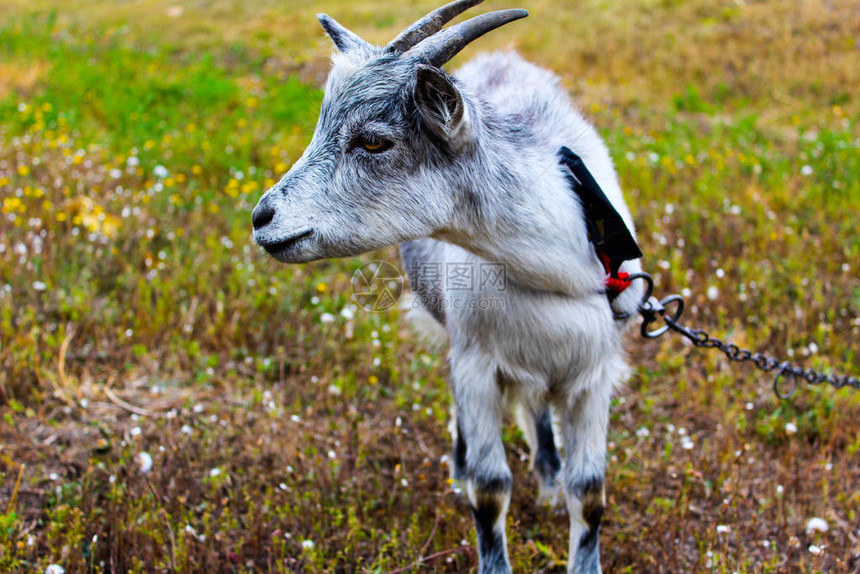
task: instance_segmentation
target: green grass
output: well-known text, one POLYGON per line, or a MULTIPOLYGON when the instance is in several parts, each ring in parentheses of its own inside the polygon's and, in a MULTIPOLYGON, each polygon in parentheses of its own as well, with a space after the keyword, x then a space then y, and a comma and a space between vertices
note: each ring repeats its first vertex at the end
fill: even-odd
MULTIPOLYGON (((313 14, 323 8, 371 39, 382 43, 433 3, 395 8, 334 2, 289 8, 266 0, 176 6, 156 0, 127 3, 35 1, 0 4, 0 462, 0 570, 31 571, 58 562, 68 571, 391 571, 440 552, 420 570, 457 572, 476 568, 471 519, 446 480, 447 408, 444 356, 424 348, 392 313, 348 312, 351 272, 371 257, 397 262, 393 248, 351 260, 282 267, 266 260, 250 242, 250 211, 258 198, 300 155, 315 125, 330 48, 314 27, 313 14), (150 472, 141 472, 143 452, 154 461, 150 472)), ((845 1, 822 8, 771 0, 723 5, 706 2, 533 3, 530 19, 480 41, 485 48, 515 42, 527 56, 559 72, 612 151, 659 294, 689 289, 688 323, 738 343, 810 366, 857 373, 860 353, 860 241, 855 214, 860 210, 860 105, 851 90, 860 66, 845 1)), ((858 563, 860 394, 804 386, 790 403, 773 398, 770 377, 672 339, 647 344, 630 337, 630 356, 638 371, 613 405, 603 563, 606 571, 729 572, 855 571, 858 563), (829 533, 806 535, 806 519, 825 517, 829 533)), ((562 572, 567 545, 567 516, 532 504, 535 486, 520 458, 525 444, 512 426, 507 433, 516 485, 507 531, 516 572, 562 572)))

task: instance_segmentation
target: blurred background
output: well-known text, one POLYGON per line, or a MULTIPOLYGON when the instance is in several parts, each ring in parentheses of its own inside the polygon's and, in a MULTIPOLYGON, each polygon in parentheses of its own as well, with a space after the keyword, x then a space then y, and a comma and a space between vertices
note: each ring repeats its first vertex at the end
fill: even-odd
MULTIPOLYGON (((367 2, 0 0, 0 513, 0 570, 42 570, 55 563, 69 572, 185 571, 389 572, 415 564, 417 570, 461 572, 477 568, 471 519, 447 479, 447 398, 444 352, 427 348, 401 324, 396 310, 372 314, 351 301, 350 277, 361 263, 377 258, 400 265, 394 248, 347 260, 283 267, 267 259, 250 240, 250 210, 263 192, 286 172, 311 138, 333 47, 314 18, 322 10, 369 41, 383 45, 437 2, 367 2)), ((527 8, 531 16, 479 40, 455 59, 450 70, 482 50, 513 48, 560 75, 574 100, 607 141, 637 224, 646 267, 657 279, 658 293, 681 292, 689 299, 688 322, 717 336, 809 366, 857 374, 860 369, 860 152, 860 3, 856 0, 647 0, 503 1, 473 9, 527 8)), ((860 565, 860 392, 805 386, 787 403, 773 397, 770 377, 671 339, 643 344, 630 335, 630 359, 637 371, 613 404, 602 565, 611 572, 855 572, 860 565), (824 520, 828 531, 806 527, 813 516, 824 520)), ((517 572, 564 572, 568 517, 561 511, 536 506, 522 438, 512 425, 507 437, 516 486, 508 525, 511 556, 517 572)))

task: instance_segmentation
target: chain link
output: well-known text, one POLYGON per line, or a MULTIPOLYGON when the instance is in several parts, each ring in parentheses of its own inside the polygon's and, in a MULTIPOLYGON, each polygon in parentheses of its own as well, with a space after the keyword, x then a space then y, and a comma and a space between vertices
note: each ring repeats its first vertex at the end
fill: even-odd
POLYGON ((801 378, 811 385, 826 383, 836 388, 851 387, 860 391, 860 378, 846 375, 838 375, 815 370, 811 368, 804 369, 787 361, 780 361, 768 355, 741 348, 736 345, 711 336, 705 330, 688 328, 679 322, 685 307, 684 299, 679 295, 671 295, 661 300, 653 298, 653 279, 646 272, 629 276, 629 280, 643 280, 646 284, 646 289, 639 306, 639 311, 643 318, 641 329, 642 336, 647 339, 657 339, 671 329, 690 340, 695 347, 720 350, 732 361, 741 363, 749 362, 765 372, 777 372, 773 385, 774 392, 780 399, 788 399, 793 395, 801 378), (662 318, 665 324, 653 330, 649 330, 651 325, 662 318), (675 311, 669 312, 673 306, 675 311))

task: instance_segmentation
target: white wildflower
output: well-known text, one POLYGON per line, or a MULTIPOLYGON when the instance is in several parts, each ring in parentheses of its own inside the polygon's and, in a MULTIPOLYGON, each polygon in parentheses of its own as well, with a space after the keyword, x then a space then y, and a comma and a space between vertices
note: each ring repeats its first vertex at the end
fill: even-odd
POLYGON ((636 432, 637 437, 642 438, 649 437, 650 433, 649 429, 643 426, 639 428, 636 432))
POLYGON ((717 287, 715 286, 710 286, 707 291, 707 298, 712 301, 716 300, 719 296, 719 291, 717 287))
POLYGON ((58 564, 51 564, 45 569, 45 574, 64 574, 65 572, 64 568, 58 564))
POLYGON ((823 519, 818 517, 813 517, 808 520, 806 526, 806 534, 811 535, 816 532, 824 533, 829 530, 829 526, 827 522, 823 519))
POLYGON ((790 422, 785 424, 785 430, 786 434, 791 435, 793 435, 797 433, 798 429, 795 423, 790 422))
POLYGON ((211 477, 215 477, 221 474, 221 469, 217 467, 213 468, 209 471, 209 476, 211 477))
POLYGON ((163 178, 167 177, 168 173, 168 171, 165 167, 161 165, 157 165, 153 170, 153 173, 156 177, 163 178))
POLYGON ((144 451, 139 453, 136 458, 139 466, 140 471, 143 473, 148 473, 152 469, 153 465, 153 460, 151 455, 147 452, 144 451))
POLYGON ((302 548, 305 549, 310 549, 314 548, 314 542, 311 540, 306 540, 302 541, 302 548))
POLYGON ((717 525, 716 529, 717 533, 721 534, 725 534, 730 532, 730 528, 726 525, 717 525))
POLYGON ((808 549, 810 553, 817 556, 823 553, 825 546, 810 545, 808 549))
POLYGON ((323 313, 320 317, 320 321, 325 324, 331 323, 335 321, 335 317, 331 313, 325 312, 327 313, 323 313))

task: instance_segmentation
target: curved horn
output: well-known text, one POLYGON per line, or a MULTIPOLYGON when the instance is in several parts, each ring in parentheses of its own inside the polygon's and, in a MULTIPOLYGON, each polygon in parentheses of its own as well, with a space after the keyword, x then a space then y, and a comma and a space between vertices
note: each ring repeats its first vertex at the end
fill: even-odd
POLYGON ((490 12, 473 18, 444 30, 423 40, 408 52, 434 66, 440 67, 451 59, 468 44, 484 34, 512 21, 528 16, 528 11, 519 9, 513 9, 490 12))
POLYGON ((370 47, 370 44, 349 30, 344 27, 328 15, 320 13, 317 17, 321 25, 340 51, 345 53, 358 48, 370 47))
POLYGON ((482 2, 484 0, 457 0, 435 10, 405 29, 393 40, 386 46, 385 50, 391 53, 400 54, 408 50, 421 41, 441 30, 445 24, 466 10, 482 2))

